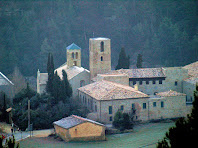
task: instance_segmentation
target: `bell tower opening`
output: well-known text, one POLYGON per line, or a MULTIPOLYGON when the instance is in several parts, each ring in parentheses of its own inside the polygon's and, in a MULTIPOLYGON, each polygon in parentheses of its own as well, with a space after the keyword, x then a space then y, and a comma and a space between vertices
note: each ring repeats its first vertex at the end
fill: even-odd
POLYGON ((81 67, 81 48, 75 44, 73 43, 66 48, 67 50, 67 67, 69 68, 73 66, 76 66, 81 67))

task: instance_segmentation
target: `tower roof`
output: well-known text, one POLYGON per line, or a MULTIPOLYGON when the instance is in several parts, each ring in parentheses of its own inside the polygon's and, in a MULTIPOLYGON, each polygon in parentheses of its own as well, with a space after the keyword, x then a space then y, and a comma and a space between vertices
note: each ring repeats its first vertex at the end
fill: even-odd
POLYGON ((68 50, 74 50, 75 49, 80 50, 81 48, 74 43, 73 43, 67 47, 65 48, 68 50))

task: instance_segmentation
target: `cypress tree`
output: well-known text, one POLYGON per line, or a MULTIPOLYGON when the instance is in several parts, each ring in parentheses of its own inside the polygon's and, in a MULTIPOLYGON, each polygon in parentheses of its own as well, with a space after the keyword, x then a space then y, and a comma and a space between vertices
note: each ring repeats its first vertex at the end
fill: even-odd
POLYGON ((48 93, 53 94, 53 86, 54 72, 54 68, 53 55, 50 53, 49 52, 48 58, 47 69, 48 75, 48 79, 46 89, 48 93))
POLYGON ((63 79, 61 83, 63 84, 61 85, 62 91, 62 95, 64 98, 68 98, 72 96, 72 88, 69 82, 67 76, 67 72, 66 74, 65 70, 62 70, 63 79))
POLYGON ((61 82, 60 78, 57 73, 57 71, 56 71, 54 76, 53 83, 53 91, 52 96, 57 100, 55 101, 56 103, 61 99, 60 95, 61 97, 61 82))
POLYGON ((138 54, 136 66, 138 68, 142 68, 142 63, 143 59, 142 61, 142 55, 140 54, 138 54))
POLYGON ((125 69, 129 69, 130 63, 130 57, 128 56, 127 58, 124 48, 121 48, 120 54, 119 55, 118 64, 115 69, 118 70, 116 69, 121 69, 121 68, 125 69))

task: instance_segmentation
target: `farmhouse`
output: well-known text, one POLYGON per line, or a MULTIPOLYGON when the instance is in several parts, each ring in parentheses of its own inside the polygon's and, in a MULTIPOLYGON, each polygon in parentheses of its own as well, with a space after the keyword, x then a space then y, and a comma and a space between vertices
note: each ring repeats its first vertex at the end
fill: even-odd
POLYGON ((101 140, 105 140, 105 127, 103 124, 96 122, 92 120, 81 117, 74 115, 72 115, 70 116, 54 122, 54 126, 56 134, 62 138, 64 140, 68 142, 69 141, 92 141, 101 140))

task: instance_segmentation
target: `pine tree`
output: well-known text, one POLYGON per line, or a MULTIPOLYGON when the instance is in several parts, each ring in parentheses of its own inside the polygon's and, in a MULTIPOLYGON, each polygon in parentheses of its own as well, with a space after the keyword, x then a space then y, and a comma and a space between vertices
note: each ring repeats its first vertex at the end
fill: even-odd
POLYGON ((127 58, 124 48, 122 48, 119 55, 118 64, 115 69, 118 70, 116 69, 121 69, 121 68, 125 69, 129 69, 130 63, 130 57, 128 56, 127 58))
POLYGON ((142 55, 140 54, 138 54, 136 66, 138 68, 142 68, 142 63, 143 59, 142 61, 142 55))

